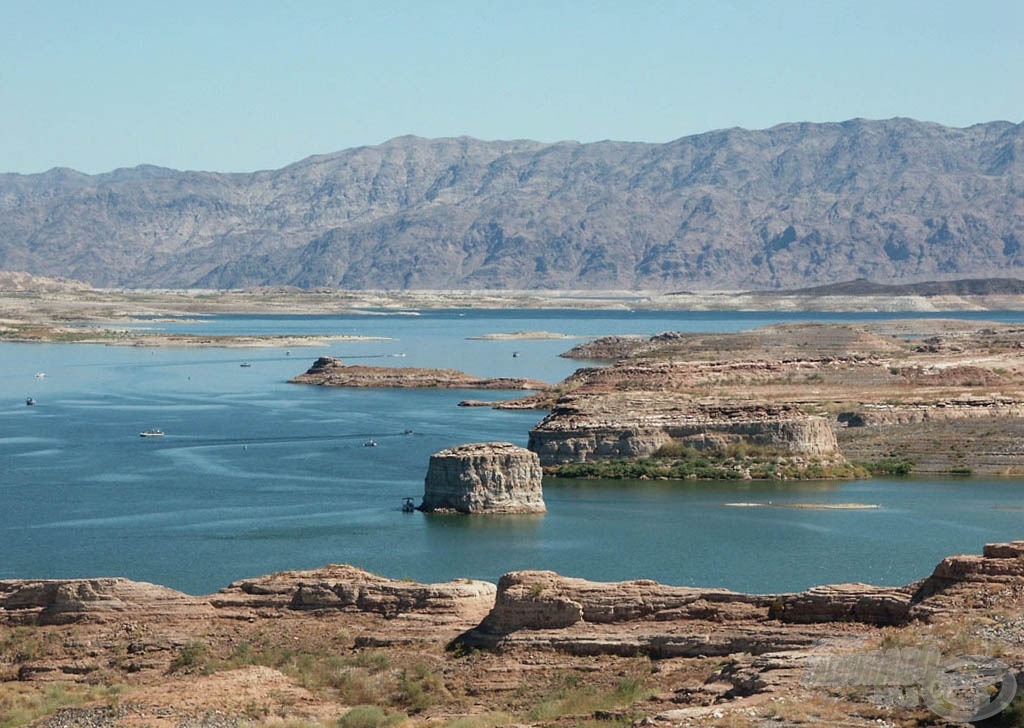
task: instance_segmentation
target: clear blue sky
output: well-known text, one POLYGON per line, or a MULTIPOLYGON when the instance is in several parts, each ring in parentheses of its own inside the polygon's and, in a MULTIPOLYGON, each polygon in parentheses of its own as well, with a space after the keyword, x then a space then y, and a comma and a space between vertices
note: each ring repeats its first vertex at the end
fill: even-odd
POLYGON ((722 127, 765 128, 781 122, 910 117, 959 127, 998 119, 1024 121, 1024 3, 1020 0, 848 0, 709 0, 702 2, 513 0, 301 1, 0 0, 0 171, 30 173, 61 165, 92 173, 145 163, 184 169, 231 171, 277 168, 312 154, 377 143, 406 133, 429 137, 468 135, 485 139, 665 141, 722 127))

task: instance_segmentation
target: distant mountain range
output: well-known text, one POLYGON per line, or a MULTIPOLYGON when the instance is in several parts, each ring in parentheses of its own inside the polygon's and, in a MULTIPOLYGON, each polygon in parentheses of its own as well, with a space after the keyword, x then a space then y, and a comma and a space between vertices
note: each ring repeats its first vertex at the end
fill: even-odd
POLYGON ((772 289, 822 285, 862 278, 885 284, 1024 275, 1024 124, 992 122, 959 129, 905 119, 874 121, 857 119, 841 123, 791 123, 756 132, 731 128, 657 144, 606 141, 595 143, 399 138, 385 143, 309 158, 279 170, 240 174, 185 172, 145 166, 92 176, 61 168, 36 175, 0 174, 0 269, 78 279, 100 287, 235 288, 261 285, 405 289, 772 289))

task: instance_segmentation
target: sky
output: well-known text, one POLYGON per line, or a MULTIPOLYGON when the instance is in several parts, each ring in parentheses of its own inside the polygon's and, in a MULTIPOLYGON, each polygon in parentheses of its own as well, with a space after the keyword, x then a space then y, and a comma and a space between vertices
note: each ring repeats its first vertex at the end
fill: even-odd
POLYGON ((0 0, 0 172, 37 173, 59 165, 92 174, 146 163, 180 169, 237 172, 279 168, 310 155, 383 142, 397 136, 596 141, 604 139, 659 142, 727 127, 759 129, 786 122, 907 117, 959 127, 993 120, 1024 121, 1024 6, 1020 0, 709 0, 705 1, 423 0, 223 2, 216 0, 0 0))

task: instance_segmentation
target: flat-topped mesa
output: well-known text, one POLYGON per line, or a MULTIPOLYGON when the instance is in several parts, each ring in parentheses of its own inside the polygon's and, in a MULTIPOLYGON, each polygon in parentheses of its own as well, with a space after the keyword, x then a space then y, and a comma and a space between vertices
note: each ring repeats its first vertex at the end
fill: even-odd
POLYGON ((424 498, 419 510, 430 512, 457 512, 471 514, 492 513, 496 514, 541 513, 546 511, 542 491, 542 471, 539 458, 535 453, 507 442, 468 443, 441 451, 431 456, 425 481, 424 498))
POLYGON ((626 396, 563 398, 555 409, 530 432, 529 449, 537 453, 544 466, 616 458, 635 458, 653 455, 665 446, 687 447, 702 452, 720 452, 739 444, 769 449, 784 455, 842 459, 833 429, 826 418, 808 414, 794 405, 703 405, 685 397, 664 393, 637 393, 626 396))
POLYGON ((410 367, 382 367, 355 365, 346 365, 339 359, 331 357, 319 357, 306 372, 291 379, 292 383, 311 384, 325 386, 360 388, 429 388, 452 389, 515 390, 543 390, 550 387, 547 383, 525 378, 514 378, 502 377, 488 378, 476 377, 458 370, 410 367))
POLYGON ((386 578, 349 565, 332 564, 316 570, 288 571, 235 582, 211 597, 210 602, 218 608, 281 609, 304 611, 325 610, 377 613, 389 618, 409 614, 429 615, 437 622, 478 618, 487 613, 493 603, 496 587, 490 582, 468 579, 459 579, 444 583, 428 584, 386 578))

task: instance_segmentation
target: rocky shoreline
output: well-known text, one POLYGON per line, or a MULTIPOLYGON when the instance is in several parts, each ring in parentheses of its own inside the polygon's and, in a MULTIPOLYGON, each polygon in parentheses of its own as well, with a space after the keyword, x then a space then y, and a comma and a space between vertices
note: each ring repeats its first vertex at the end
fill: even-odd
POLYGON ((831 478, 920 473, 1015 475, 1024 470, 1024 330, 1016 325, 934 319, 852 324, 787 324, 725 334, 664 333, 651 337, 605 337, 574 347, 563 356, 606 364, 582 368, 550 390, 497 406, 549 408, 549 414, 530 431, 530 445, 550 474, 579 477, 740 478, 831 478))
POLYGON ((361 388, 425 388, 503 390, 545 390, 550 386, 543 382, 526 378, 488 378, 476 377, 454 369, 446 369, 407 367, 383 367, 359 365, 346 365, 339 359, 332 357, 319 357, 305 373, 293 377, 289 382, 322 386, 361 388))
POLYGON ((841 725, 938 726, 950 723, 923 701, 885 702, 881 684, 854 691, 846 681, 810 680, 815 665, 861 659, 908 658, 934 651, 945 661, 966 653, 990 655, 1015 674, 1024 668, 1024 541, 987 545, 982 555, 952 556, 941 561, 929 577, 899 588, 849 584, 817 587, 795 594, 745 594, 722 589, 665 586, 649 580, 599 583, 539 570, 506 573, 497 585, 470 579, 432 585, 384 578, 347 565, 240 580, 209 596, 189 596, 160 586, 118 579, 0 580, 0 693, 43 694, 59 683, 67 696, 95 694, 99 686, 118 686, 116 703, 107 697, 41 712, 33 725, 172 726, 271 725, 270 716, 319 726, 371 705, 406 726, 471 725, 578 725, 598 719, 605 725, 841 725), (314 663, 328 675, 313 677, 314 663), (66 722, 86 715, 92 723, 66 722))

